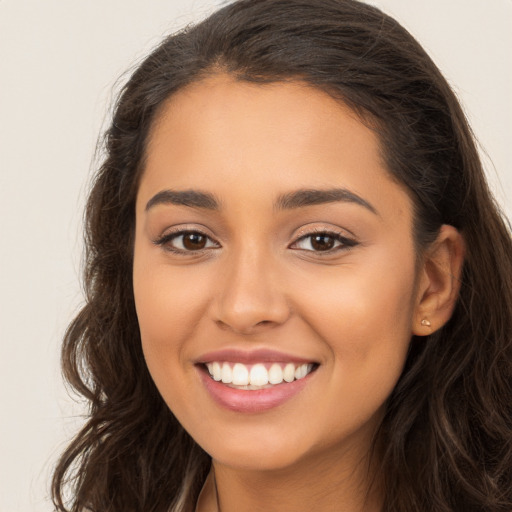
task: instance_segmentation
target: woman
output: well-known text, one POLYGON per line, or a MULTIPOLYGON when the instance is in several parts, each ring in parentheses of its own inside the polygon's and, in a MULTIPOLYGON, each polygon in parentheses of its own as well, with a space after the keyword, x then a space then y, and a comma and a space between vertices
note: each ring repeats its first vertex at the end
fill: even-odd
POLYGON ((62 358, 68 381, 91 402, 90 418, 62 457, 52 483, 57 510, 232 511, 248 510, 445 511, 509 511, 512 506, 512 245, 510 234, 488 190, 469 127, 453 93, 429 57, 404 29, 376 8, 351 0, 242 0, 225 7, 200 24, 165 40, 136 70, 119 99, 106 141, 107 157, 98 174, 87 206, 86 304, 67 332, 62 358), (71 478, 73 496, 69 507, 64 506, 64 487, 71 478))

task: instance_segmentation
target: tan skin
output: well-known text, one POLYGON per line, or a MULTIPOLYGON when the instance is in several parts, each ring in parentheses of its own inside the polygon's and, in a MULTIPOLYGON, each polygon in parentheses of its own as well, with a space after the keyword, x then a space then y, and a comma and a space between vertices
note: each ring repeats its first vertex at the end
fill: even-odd
POLYGON ((368 453, 387 400, 402 371, 411 335, 426 335, 441 327, 450 318, 458 292, 458 280, 463 258, 463 239, 453 227, 443 226, 437 240, 418 260, 412 236, 412 205, 409 195, 388 173, 381 159, 377 137, 349 108, 320 91, 300 83, 248 84, 220 74, 193 84, 169 98, 151 132, 146 165, 137 197, 134 272, 134 291, 144 353, 153 379, 167 404, 191 436, 212 456, 216 486, 207 486, 199 510, 228 512, 253 511, 380 511, 383 501, 378 474, 371 492, 367 493, 373 468, 368 453), (245 413, 229 410, 214 402, 198 375, 198 358, 205 352, 227 348, 241 350, 272 349, 317 363, 302 391, 278 406, 262 412, 245 413), (204 192, 219 203, 214 210, 211 204, 194 205, 152 200, 162 190, 204 192), (349 191, 343 197, 306 205, 285 205, 282 200, 300 190, 335 190, 349 191))

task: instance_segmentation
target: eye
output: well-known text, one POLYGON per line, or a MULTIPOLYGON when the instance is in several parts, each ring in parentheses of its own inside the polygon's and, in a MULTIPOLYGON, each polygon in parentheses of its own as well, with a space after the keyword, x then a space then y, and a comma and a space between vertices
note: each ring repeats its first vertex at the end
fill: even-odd
POLYGON ((332 232, 314 232, 300 237, 297 241, 292 244, 291 248, 309 251, 320 252, 331 252, 345 249, 357 245, 357 242, 345 237, 338 233, 332 232))
POLYGON ((176 232, 170 233, 163 236, 154 242, 157 245, 163 246, 167 250, 178 253, 183 253, 198 252, 207 249, 220 247, 218 243, 214 241, 208 236, 201 232, 192 230, 182 230, 176 232))

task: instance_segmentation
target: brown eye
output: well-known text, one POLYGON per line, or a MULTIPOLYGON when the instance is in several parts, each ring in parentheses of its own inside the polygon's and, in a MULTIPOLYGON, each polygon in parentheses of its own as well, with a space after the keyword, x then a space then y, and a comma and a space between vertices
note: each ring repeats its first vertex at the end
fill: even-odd
POLYGON ((324 251, 329 250, 333 248, 335 244, 335 239, 331 236, 324 234, 317 235, 311 236, 311 246, 314 250, 319 251, 324 251))
POLYGON ((332 232, 319 232, 303 236, 296 241, 290 248, 320 253, 321 252, 334 252, 349 248, 358 245, 356 241, 345 237, 338 233, 332 232))
POLYGON ((220 245, 208 236, 198 231, 190 231, 186 230, 168 234, 155 241, 154 243, 161 246, 168 251, 183 254, 197 252, 204 250, 211 249, 220 248, 220 245))
POLYGON ((182 235, 182 241, 183 247, 187 250, 200 250, 205 248, 207 243, 207 237, 199 233, 190 233, 182 235))

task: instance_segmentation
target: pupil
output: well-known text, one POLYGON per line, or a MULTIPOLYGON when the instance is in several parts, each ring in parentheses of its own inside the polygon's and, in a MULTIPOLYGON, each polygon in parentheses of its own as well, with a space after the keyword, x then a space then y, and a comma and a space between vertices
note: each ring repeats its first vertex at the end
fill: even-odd
POLYGON ((315 235, 312 239, 312 245, 314 249, 321 251, 332 249, 334 245, 334 239, 331 237, 327 235, 315 235))
POLYGON ((186 249, 193 250, 203 249, 206 244, 206 237, 200 234, 196 233, 191 233, 183 236, 183 244, 186 249))

